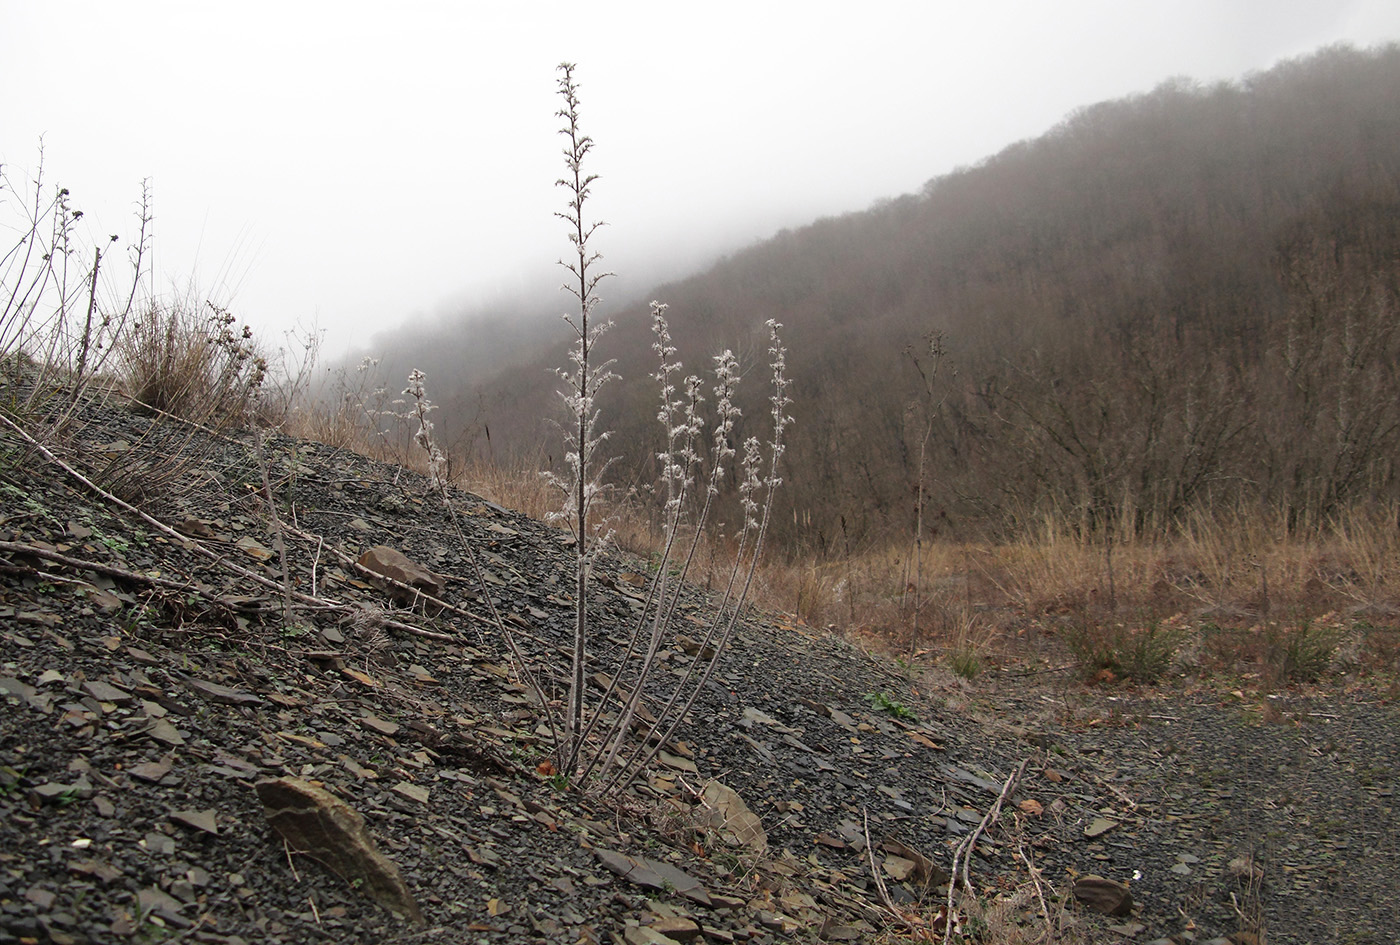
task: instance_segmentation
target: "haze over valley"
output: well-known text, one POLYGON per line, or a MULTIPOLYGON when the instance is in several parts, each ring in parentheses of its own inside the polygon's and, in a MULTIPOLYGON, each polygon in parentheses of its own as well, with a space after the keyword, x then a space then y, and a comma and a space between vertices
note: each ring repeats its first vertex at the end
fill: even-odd
MULTIPOLYGON (((1335 47, 1232 82, 1170 81, 1147 93, 1078 109, 1051 131, 870 209, 820 220, 735 252, 705 271, 646 292, 667 302, 678 346, 695 371, 721 346, 762 358, 762 320, 774 317, 788 326, 796 415, 783 529, 791 547, 825 556, 906 533, 921 466, 941 533, 966 540, 1007 536, 1052 518, 1075 530, 1171 531, 1204 510, 1248 507, 1282 513, 1291 526, 1316 526, 1355 504, 1395 502, 1400 299, 1400 48, 1335 47)), ((495 461, 545 463, 557 397, 551 370, 565 361, 564 339, 532 345, 484 326, 462 331, 447 323, 425 338, 381 339, 393 376, 413 365, 427 370, 453 437, 495 461)), ((645 302, 607 309, 618 324, 603 343, 622 378, 602 400, 623 482, 649 482, 656 437, 645 302)), ((756 389, 747 410, 762 413, 756 389)))

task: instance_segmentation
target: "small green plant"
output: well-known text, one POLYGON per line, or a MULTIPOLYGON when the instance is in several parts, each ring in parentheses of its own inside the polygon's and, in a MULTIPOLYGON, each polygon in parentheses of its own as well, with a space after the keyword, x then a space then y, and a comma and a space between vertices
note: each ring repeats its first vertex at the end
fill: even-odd
POLYGON ((94 529, 94 537, 97 537, 99 542, 110 551, 118 555, 125 556, 130 550, 130 543, 122 537, 106 534, 94 529))
POLYGON ((39 516, 43 519, 56 523, 56 519, 51 516, 43 503, 30 494, 7 482, 0 481, 0 496, 11 509, 22 508, 26 515, 39 516))
POLYGON ((883 711, 896 718, 908 720, 916 720, 916 714, 902 703, 892 698, 887 692, 873 692, 866 695, 867 700, 873 708, 883 711))
POLYGON ((1162 626, 1154 622, 1140 628, 1121 625, 1110 626, 1082 624, 1074 628, 1066 637, 1067 646, 1078 661, 1082 676, 1089 681, 1109 681, 1127 679, 1144 684, 1158 681, 1170 668, 1186 632, 1180 628, 1162 626))
POLYGON ((955 675, 970 681, 980 674, 982 667, 982 662, 975 648, 965 645, 953 649, 948 655, 949 666, 955 675))
POLYGON ((0 767, 0 797, 7 796, 17 790, 28 769, 27 767, 15 768, 7 765, 0 767))
POLYGON ((1272 675, 1280 682, 1315 682, 1326 673, 1344 633, 1340 627, 1318 625, 1307 619, 1302 619, 1296 627, 1270 628, 1267 637, 1266 662, 1272 675))

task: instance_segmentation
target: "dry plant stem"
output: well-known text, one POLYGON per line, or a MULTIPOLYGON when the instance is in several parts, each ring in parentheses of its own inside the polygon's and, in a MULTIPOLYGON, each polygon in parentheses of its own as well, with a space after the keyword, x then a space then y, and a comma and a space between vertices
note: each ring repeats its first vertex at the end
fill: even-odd
POLYGON ((274 543, 282 574, 283 610, 283 619, 286 624, 291 624, 292 594, 292 586, 288 562, 287 547, 270 480, 263 439, 263 432, 255 427, 253 434, 256 459, 259 467, 264 500, 267 506, 267 513, 272 526, 274 543))
POLYGON ((1048 941, 1053 934, 1052 924, 1047 903, 1045 899, 1039 874, 1039 870, 1035 867, 1018 838, 1016 855, 1025 864, 1041 909, 1041 914, 1046 926, 1044 935, 1041 937, 1041 941, 1048 941))
MULTIPOLYGON (((70 284, 69 263, 80 251, 74 230, 83 213, 69 205, 69 190, 59 187, 45 206, 44 156, 41 144, 38 169, 32 182, 34 198, 26 207, 18 241, 0 259, 0 354, 22 351, 37 343, 41 349, 35 381, 20 409, 29 409, 63 387, 68 387, 66 401, 48 420, 49 438, 56 436, 68 425, 85 389, 93 382, 127 322, 142 277, 151 219, 148 182, 143 182, 140 206, 140 235, 131 254, 133 272, 126 305, 104 314, 98 300, 98 285, 106 255, 102 246, 93 246, 93 266, 70 284), (51 226, 46 234, 40 227, 46 220, 51 226), (64 376, 58 385, 51 380, 60 373, 64 376), (50 299, 51 307, 39 310, 50 299)), ((21 193, 10 184, 0 167, 0 189, 21 193)))
MULTIPOLYGON (((598 769, 598 780, 607 784, 641 700, 644 682, 650 677, 665 634, 672 623, 710 511, 726 459, 734 453, 727 445, 727 435, 732 427, 731 398, 736 380, 729 372, 733 358, 720 355, 716 395, 721 412, 704 500, 692 526, 693 532, 673 584, 669 583, 671 563, 700 457, 694 446, 704 429, 698 413, 700 379, 692 377, 686 381, 686 402, 671 400, 675 390, 669 378, 682 367, 675 359, 662 302, 651 302, 653 328, 659 340, 652 346, 660 355, 660 369, 655 376, 661 384, 662 407, 658 417, 666 428, 667 448, 661 456, 667 493, 663 551, 640 614, 634 623, 620 665, 626 667, 636 651, 644 629, 650 624, 647 650, 633 685, 623 698, 623 707, 602 736, 608 750, 598 769), (678 421, 675 413, 684 404, 684 417, 678 421)), ((703 653, 703 644, 681 684, 675 690, 646 737, 650 738, 674 708, 679 693, 683 691, 703 653)), ((599 704, 606 704, 623 677, 620 672, 612 681, 599 704)), ((600 761, 595 755, 579 777, 586 780, 600 761)), ((602 715, 595 715, 584 732, 585 740, 602 715)))
POLYGON ((968 891, 974 891, 970 879, 970 861, 977 841, 986 829, 997 821, 1004 803, 1009 799, 1029 762, 1026 758, 1008 777, 995 802, 971 834, 955 848, 951 869, 947 905, 947 923, 945 927, 945 943, 951 941, 955 892, 959 887, 968 891), (961 864, 961 882, 959 882, 959 868, 961 864))
POLYGON ((610 273, 595 271, 601 256, 590 248, 590 240, 602 222, 585 222, 585 207, 595 175, 585 175, 582 164, 594 145, 591 138, 580 131, 578 86, 573 76, 574 64, 560 63, 558 87, 566 106, 556 114, 566 122, 559 132, 569 140, 564 152, 569 176, 556 182, 569 191, 568 211, 555 213, 570 226, 569 238, 577 258, 561 264, 575 280, 564 287, 579 303, 578 319, 566 318, 578 338, 571 355, 576 371, 564 377, 568 391, 563 395, 572 415, 572 473, 564 515, 571 516, 575 542, 575 626, 563 745, 559 758, 561 771, 573 772, 582 751, 585 716, 585 669, 587 662, 588 612, 586 599, 593 558, 601 547, 593 548, 590 516, 593 502, 601 487, 599 479, 608 463, 596 463, 594 453, 607 434, 597 435, 595 400, 598 388, 611 376, 607 366, 594 363, 593 348, 605 327, 590 323, 591 312, 598 302, 597 288, 610 273))
POLYGON ((317 550, 312 564, 311 571, 312 588, 311 593, 313 597, 317 597, 317 586, 319 563, 321 553, 324 543, 324 537, 317 535, 317 550))
MULTIPOLYGON (((413 439, 427 454, 429 465, 429 482, 440 496, 457 539, 467 558, 471 570, 490 614, 490 620, 469 615, 493 627, 506 642, 518 671, 528 687, 534 692, 545 715, 556 755, 561 751, 560 725, 548 698, 520 648, 515 634, 507 629, 496 607, 483 571, 471 543, 463 530, 451 496, 448 480, 440 473, 441 453, 432 436, 433 424, 427 417, 432 408, 423 384, 425 377, 421 371, 415 370, 409 376, 409 386, 405 394, 413 397, 415 402, 412 414, 418 420, 419 428, 413 439)), ((443 607, 451 606, 423 595, 443 607)), ((545 643, 535 636, 525 634, 538 643, 545 643)), ((355 566, 362 568, 356 561, 355 566)))
POLYGON ((867 852, 871 870, 881 902, 890 915, 908 928, 912 930, 912 926, 907 922, 895 907, 884 879, 875 859, 875 849, 871 840, 869 828, 868 808, 862 808, 864 832, 864 838, 867 845, 867 852))
POLYGON ((1135 812, 1138 808, 1138 804, 1130 797, 1119 788, 1106 781, 1100 777, 1095 776, 1094 780, 1102 787, 1110 792, 1126 804, 1135 812))
MULTIPOLYGON (((216 566, 257 584, 280 593, 284 588, 279 583, 231 562, 224 556, 213 551, 194 539, 179 532, 145 512, 98 486, 73 467, 55 455, 7 417, 0 413, 0 422, 16 433, 48 460, 62 469, 76 481, 105 500, 138 517, 154 528, 210 561, 216 566)), ((353 605, 314 597, 294 591, 291 596, 296 600, 318 608, 340 612, 355 610, 353 605)), ((446 641, 455 640, 451 635, 433 632, 394 620, 384 620, 385 625, 422 637, 446 641)))
POLYGON ((101 248, 97 246, 94 250, 94 260, 90 275, 90 284, 88 305, 85 324, 80 345, 80 349, 76 375, 79 381, 72 393, 72 398, 75 403, 81 395, 81 379, 84 377, 89 349, 92 339, 92 325, 96 304, 98 276, 102 257, 101 248))
POLYGON ((922 605, 923 554, 926 466, 928 447, 943 401, 934 402, 935 386, 945 352, 941 336, 936 333, 928 337, 928 353, 932 360, 927 370, 917 355, 909 354, 921 382, 921 399, 924 412, 924 426, 921 432, 917 469, 914 539, 914 599, 911 617, 911 632, 909 650, 911 657, 917 648, 919 640, 919 624, 922 605))
POLYGON ((756 439, 751 438, 745 446, 745 482, 752 490, 741 494, 746 506, 746 522, 725 590, 716 610, 716 615, 684 676, 627 763, 622 766, 607 786, 617 786, 628 783, 653 759, 688 715, 692 706, 709 681, 720 658, 731 642, 747 602, 770 523, 776 489, 781 483, 777 467, 784 452, 783 433, 790 420, 785 413, 789 400, 786 395, 785 350, 779 337, 780 323, 769 320, 770 348, 773 392, 770 398, 773 428, 766 478, 757 476, 756 465, 761 458, 756 439), (707 645, 713 652, 679 711, 674 708, 701 663, 707 645), (761 483, 765 493, 760 504, 754 496, 761 483), (747 570, 743 567, 746 551, 749 555, 747 570), (751 536, 752 546, 745 547, 751 536), (742 584, 737 582, 742 572, 742 584))

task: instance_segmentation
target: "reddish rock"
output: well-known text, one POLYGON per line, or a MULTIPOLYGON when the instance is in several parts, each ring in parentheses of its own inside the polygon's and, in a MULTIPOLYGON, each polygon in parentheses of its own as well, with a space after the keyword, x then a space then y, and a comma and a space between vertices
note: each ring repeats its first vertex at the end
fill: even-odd
POLYGON ((1073 896, 1092 912, 1115 917, 1122 917, 1130 914, 1133 906, 1132 898, 1127 885, 1096 875, 1086 875, 1078 878, 1073 886, 1073 896))
MULTIPOLYGON (((388 546, 380 545, 369 548, 357 561, 361 566, 372 572, 436 598, 441 598, 445 587, 443 579, 431 571, 414 562, 402 553, 388 546)), ((385 589, 400 603, 409 605, 415 602, 413 593, 393 584, 388 584, 385 589)))
POLYGON ((312 857, 383 906, 421 925, 423 918, 415 899, 394 863, 377 849, 360 814, 343 801, 321 788, 299 779, 280 778, 261 781, 254 785, 269 822, 293 850, 312 857))

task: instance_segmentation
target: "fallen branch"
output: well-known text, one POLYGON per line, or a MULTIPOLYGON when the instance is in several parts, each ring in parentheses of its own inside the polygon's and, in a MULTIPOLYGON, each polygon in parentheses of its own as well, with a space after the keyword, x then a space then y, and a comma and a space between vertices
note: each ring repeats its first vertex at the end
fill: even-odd
MULTIPOLYGON (((227 602, 217 594, 191 580, 184 583, 141 573, 98 562, 75 558, 37 546, 0 540, 0 553, 18 554, 36 557, 79 570, 86 570, 116 578, 132 583, 161 588, 183 594, 193 594, 210 602, 227 606, 227 602)), ((364 609, 357 605, 293 593, 295 598, 315 609, 340 613, 360 612, 364 609)), ((433 639, 454 640, 451 636, 427 630, 389 618, 380 616, 375 621, 384 626, 433 639)), ((42 572, 27 568, 23 570, 42 576, 42 572)))
POLYGON ((912 933, 916 931, 916 927, 895 907, 880 869, 875 860, 875 850, 870 838, 868 809, 863 808, 864 834, 872 874, 883 906, 890 917, 897 921, 912 933))
POLYGON ((1007 779, 995 802, 971 834, 956 847, 950 873, 944 943, 950 942, 953 928, 954 900, 955 892, 959 887, 968 891, 974 890, 970 881, 970 861, 977 841, 987 828, 997 822, 1004 804, 1011 796, 1029 761, 1022 761, 1007 779), (961 883, 958 882, 960 862, 961 866, 961 883))
POLYGON ((0 541, 0 552, 25 555, 39 558, 80 570, 86 570, 135 583, 145 584, 183 593, 194 592, 204 594, 197 584, 179 582, 143 574, 114 566, 75 558, 37 546, 8 541, 0 541))

